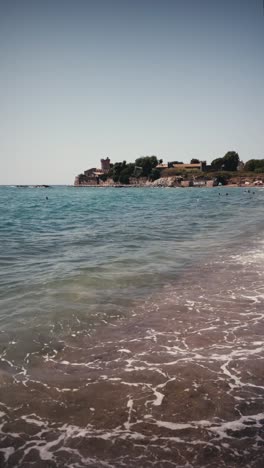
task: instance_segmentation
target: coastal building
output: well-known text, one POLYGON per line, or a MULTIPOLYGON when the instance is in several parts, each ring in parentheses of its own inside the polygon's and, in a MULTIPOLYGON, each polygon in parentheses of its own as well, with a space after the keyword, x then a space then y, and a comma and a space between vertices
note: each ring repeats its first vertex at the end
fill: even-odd
POLYGON ((101 159, 101 169, 103 173, 108 173, 110 170, 111 166, 109 157, 105 158, 107 159, 101 159))
POLYGON ((189 164, 176 161, 171 161, 167 163, 161 163, 156 166, 156 168, 161 169, 172 168, 176 169, 180 171, 190 171, 209 172, 211 169, 211 165, 207 165, 206 161, 201 161, 197 163, 189 163, 189 164))
POLYGON ((179 170, 192 171, 199 171, 203 172, 206 166, 206 161, 202 161, 198 163, 192 163, 188 164, 175 162, 170 162, 168 163, 168 167, 174 168, 179 170))
POLYGON ((76 186, 91 185, 98 185, 99 183, 99 177, 109 172, 109 171, 111 167, 111 162, 109 158, 108 157, 105 159, 101 158, 101 168, 91 168, 84 171, 84 173, 80 174, 79 175, 75 177, 74 185, 76 186))
POLYGON ((100 160, 101 164, 101 168, 91 168, 84 171, 84 175, 88 177, 97 177, 101 175, 109 172, 111 167, 110 159, 107 157, 106 159, 102 159, 100 160))
POLYGON ((84 171, 84 175, 87 177, 93 177, 97 169, 96 168, 92 168, 84 171))

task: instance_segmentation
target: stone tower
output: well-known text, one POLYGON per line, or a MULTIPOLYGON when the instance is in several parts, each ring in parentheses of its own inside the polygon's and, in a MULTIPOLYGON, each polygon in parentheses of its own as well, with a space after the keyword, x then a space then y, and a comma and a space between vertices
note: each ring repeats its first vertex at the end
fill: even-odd
POLYGON ((110 160, 108 157, 105 159, 101 159, 101 168, 102 172, 106 173, 109 172, 110 168, 110 160))

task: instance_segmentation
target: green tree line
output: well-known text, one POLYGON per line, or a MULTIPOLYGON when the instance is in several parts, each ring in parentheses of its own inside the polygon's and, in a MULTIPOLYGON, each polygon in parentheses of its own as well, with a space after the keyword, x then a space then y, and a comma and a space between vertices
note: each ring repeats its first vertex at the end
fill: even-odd
POLYGON ((247 162, 245 165, 244 170, 249 172, 264 173, 264 159, 252 159, 248 161, 247 162))
MULTIPOLYGON (((157 168, 158 164, 162 163, 162 159, 158 159, 157 156, 151 155, 153 156, 143 156, 136 159, 134 163, 128 163, 125 161, 112 164, 109 172, 101 176, 102 181, 108 178, 112 178, 115 183, 129 184, 131 178, 138 178, 143 177, 153 181, 164 175, 173 175, 172 172, 176 171, 178 175, 190 175, 191 171, 186 172, 185 170, 174 169, 172 164, 182 164, 182 162, 174 161, 169 164, 170 169, 157 168)), ((214 159, 211 164, 211 167, 206 170, 206 172, 219 173, 226 174, 237 171, 240 160, 239 155, 236 151, 228 151, 224 156, 214 159)), ((251 159, 246 163, 242 172, 247 172, 264 173, 264 159, 251 159)), ((196 158, 192 158, 190 162, 193 164, 200 163, 200 160, 196 158)))
POLYGON ((118 182, 122 184, 129 184, 131 178, 147 177, 150 180, 155 180, 160 177, 160 169, 155 167, 160 163, 162 163, 162 159, 158 160, 158 157, 154 156, 148 156, 137 158, 134 163, 127 163, 126 161, 120 162, 113 164, 110 170, 107 175, 102 176, 103 179, 112 178, 114 182, 118 182))

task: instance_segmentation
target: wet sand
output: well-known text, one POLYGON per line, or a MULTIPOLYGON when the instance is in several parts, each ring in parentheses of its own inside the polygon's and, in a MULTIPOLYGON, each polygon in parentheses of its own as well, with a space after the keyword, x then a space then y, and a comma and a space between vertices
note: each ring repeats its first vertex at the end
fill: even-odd
POLYGON ((264 374, 263 370, 264 346, 264 284, 263 255, 261 251, 223 257, 188 271, 180 281, 167 287, 132 311, 129 319, 104 324, 91 335, 73 336, 62 343, 54 339, 46 343, 36 339, 36 351, 25 356, 21 365, 16 365, 16 349, 14 342, 1 352, 0 403, 1 428, 0 461, 2 467, 33 467, 158 467, 262 467, 264 456, 264 374))

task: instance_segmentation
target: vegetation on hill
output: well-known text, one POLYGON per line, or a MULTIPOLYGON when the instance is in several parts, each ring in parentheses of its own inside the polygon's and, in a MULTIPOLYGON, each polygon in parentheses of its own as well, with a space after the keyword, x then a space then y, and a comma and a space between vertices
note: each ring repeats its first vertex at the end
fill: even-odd
POLYGON ((258 159, 252 159, 248 161, 247 162, 245 165, 244 170, 247 171, 259 173, 264 173, 264 159, 256 160, 258 159))
POLYGON ((229 171, 236 171, 239 163, 239 156, 237 152, 233 151, 230 151, 226 153, 224 157, 218 158, 212 161, 211 166, 212 166, 212 170, 216 170, 216 171, 220 170, 229 171))
POLYGON ((131 178, 135 178, 146 177, 150 180, 155 180, 159 178, 161 173, 160 169, 156 168, 157 165, 163 161, 158 159, 156 156, 147 156, 136 159, 135 163, 127 163, 126 161, 120 162, 113 164, 110 170, 107 175, 101 176, 102 180, 106 180, 107 177, 112 178, 114 182, 118 182, 122 184, 129 184, 131 178))
POLYGON ((183 178, 187 180, 188 176, 202 177, 206 177, 206 175, 205 173, 198 170, 188 170, 171 167, 169 167, 162 170, 162 177, 169 177, 178 176, 183 178))
MULTIPOLYGON (((161 177, 165 177, 178 176, 184 179, 193 178, 216 179, 217 183, 227 184, 230 179, 240 177, 252 176, 252 174, 264 174, 264 159, 258 160, 253 158, 247 162, 242 170, 237 171, 240 161, 238 153, 234 151, 229 151, 222 157, 217 158, 212 161, 211 166, 206 166, 206 171, 202 172, 198 170, 185 168, 182 169, 173 167, 173 164, 183 164, 182 162, 176 161, 168 163, 168 168, 158 168, 157 166, 163 162, 154 155, 137 158, 134 163, 128 163, 125 161, 112 164, 109 172, 100 176, 101 180, 105 181, 110 177, 115 183, 128 184, 134 179, 142 178, 153 181, 161 177)), ((196 158, 192 158, 190 164, 197 164, 201 161, 196 158)))

